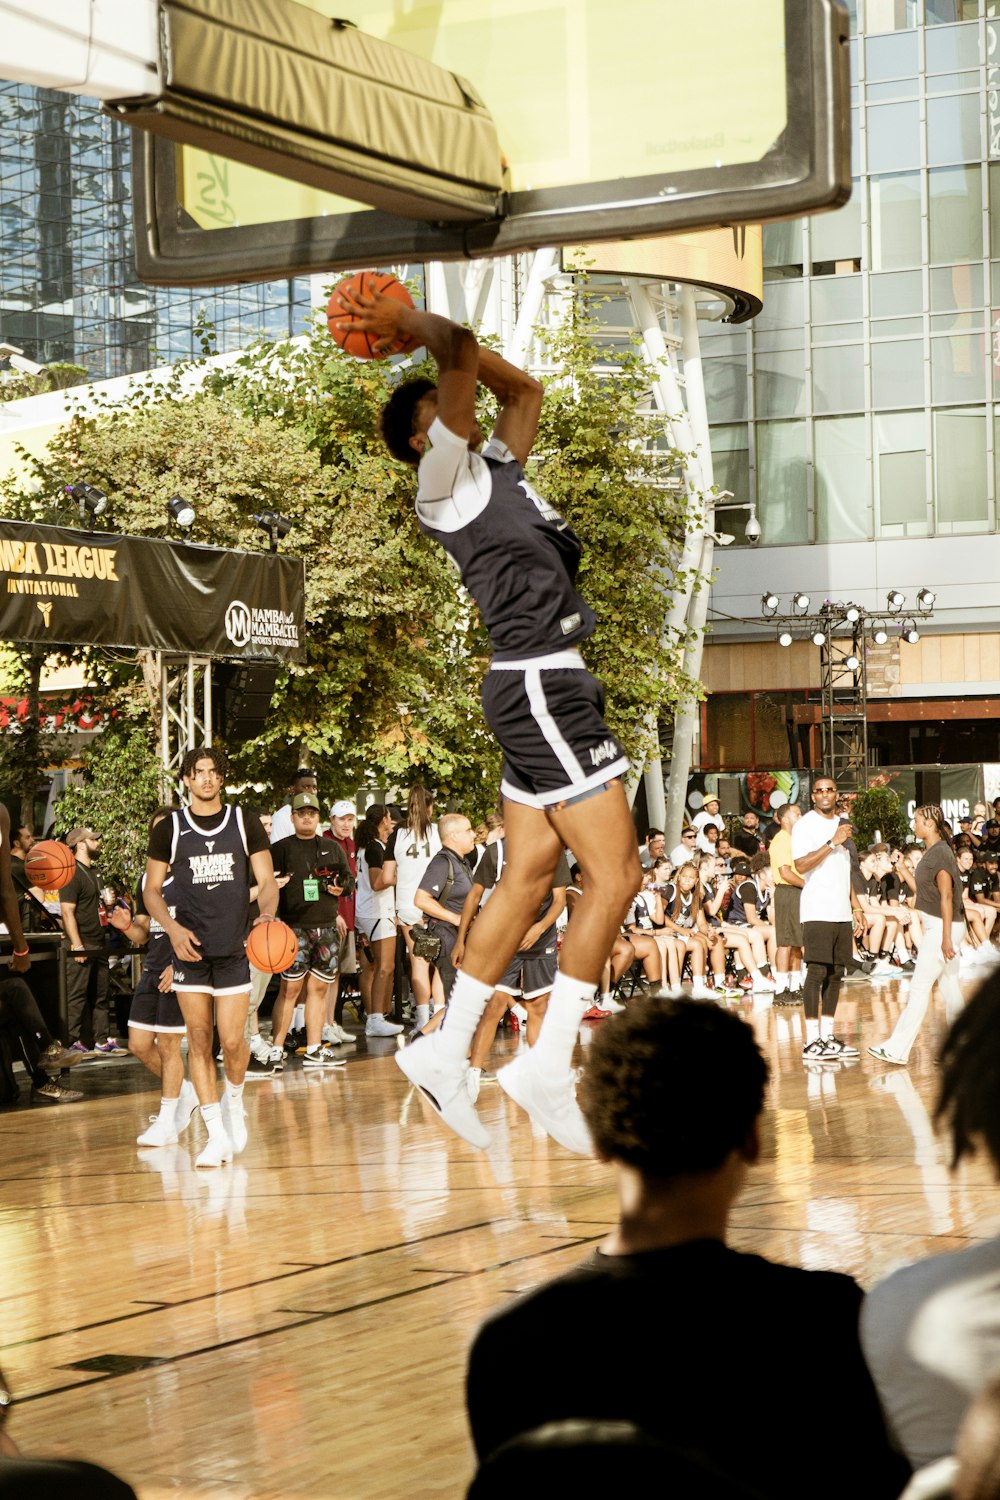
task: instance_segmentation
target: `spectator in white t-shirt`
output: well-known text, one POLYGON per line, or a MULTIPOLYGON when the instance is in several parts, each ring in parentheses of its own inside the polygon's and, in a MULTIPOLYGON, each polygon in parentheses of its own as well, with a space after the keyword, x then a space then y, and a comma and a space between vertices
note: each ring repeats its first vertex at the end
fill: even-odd
POLYGON ((710 794, 705 797, 701 810, 691 819, 697 833, 701 833, 706 824, 713 824, 718 828, 720 835, 725 829, 725 823, 719 812, 720 805, 718 796, 710 794))
POLYGON ((841 982, 853 956, 853 932, 864 930, 861 906, 852 889, 850 854, 844 846, 851 835, 851 825, 837 817, 837 787, 831 776, 820 774, 812 786, 813 809, 794 824, 792 831, 793 866, 805 881, 799 902, 807 976, 802 990, 807 1040, 802 1053, 804 1063, 836 1061, 859 1056, 858 1049, 834 1037, 834 1021, 841 982))
POLYGON ((691 825, 686 825, 682 830, 679 844, 671 851, 669 858, 675 869, 686 863, 690 862, 695 858, 698 830, 691 825))

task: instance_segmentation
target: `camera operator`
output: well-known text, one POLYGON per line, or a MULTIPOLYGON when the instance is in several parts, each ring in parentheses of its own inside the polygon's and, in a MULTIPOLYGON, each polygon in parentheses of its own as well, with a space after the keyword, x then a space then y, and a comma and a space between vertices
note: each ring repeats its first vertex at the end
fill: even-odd
POLYGON ((340 946, 347 928, 338 906, 340 896, 351 891, 354 882, 345 853, 331 835, 318 835, 321 809, 317 796, 307 792, 294 796, 291 811, 293 834, 270 845, 276 877, 288 876, 280 890, 278 915, 294 930, 299 944, 295 963, 284 973, 285 983, 272 1015, 273 1046, 282 1047, 298 996, 305 982, 306 1051, 303 1058, 303 1069, 343 1067, 332 1046, 321 1044, 327 997, 338 978, 340 946))

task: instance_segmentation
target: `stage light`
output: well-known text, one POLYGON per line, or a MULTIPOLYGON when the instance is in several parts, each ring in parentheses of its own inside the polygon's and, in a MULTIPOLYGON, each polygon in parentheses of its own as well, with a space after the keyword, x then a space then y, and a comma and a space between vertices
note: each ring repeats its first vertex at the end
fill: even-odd
POLYGON ((268 534, 270 541, 270 550, 273 552, 277 551, 278 542, 289 533, 293 525, 292 521, 272 511, 266 511, 253 517, 259 528, 268 534))
POLYGON ((820 630, 816 630, 812 636, 812 640, 813 644, 819 647, 823 647, 826 643, 826 636, 824 631, 820 630))
POLYGON ((845 658, 844 664, 847 669, 852 672, 856 672, 860 664, 859 657, 852 652, 852 653, 845 658))
POLYGON ((168 511, 180 527, 187 529, 192 526, 196 517, 196 511, 192 504, 179 495, 175 495, 168 502, 168 511))
POLYGON ((936 596, 934 592, 925 588, 919 591, 917 595, 917 608, 931 610, 935 603, 936 596))
POLYGON ((793 595, 793 606, 799 613, 804 613, 808 610, 810 603, 810 598, 808 594, 800 592, 793 595))
POLYGON ((860 611, 858 607, 851 605, 845 610, 845 619, 850 623, 856 623, 860 618, 860 611))
POLYGON ((782 629, 778 634, 778 643, 784 647, 789 647, 793 641, 792 633, 787 629, 782 629))
POLYGON ((779 602, 778 596, 770 592, 761 596, 761 605, 762 611, 765 616, 771 616, 775 614, 778 608, 779 602))
POLYGON ((93 527, 94 518, 104 513, 108 504, 106 494, 85 482, 64 485, 66 493, 78 502, 80 522, 86 521, 89 527, 93 527))
POLYGON ((874 629, 872 638, 875 645, 884 645, 888 640, 888 633, 883 625, 879 625, 874 629))
POLYGON ((904 596, 899 590, 890 590, 887 596, 887 607, 891 613, 898 613, 904 603, 904 596))
POLYGON ((916 627, 915 622, 911 620, 902 624, 901 631, 901 638, 910 644, 914 644, 918 642, 920 638, 919 632, 916 627))

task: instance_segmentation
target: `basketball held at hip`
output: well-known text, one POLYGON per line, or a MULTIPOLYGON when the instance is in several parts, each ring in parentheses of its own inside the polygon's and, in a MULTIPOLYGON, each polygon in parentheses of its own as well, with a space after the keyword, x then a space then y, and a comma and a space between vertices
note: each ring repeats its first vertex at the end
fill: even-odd
POLYGON ((377 337, 367 331, 342 326, 344 320, 353 316, 353 310, 343 295, 354 298, 380 293, 393 298, 410 309, 415 305, 407 288, 391 273, 363 271, 344 278, 334 289, 327 305, 327 322, 331 336, 336 344, 347 353, 364 360, 385 358, 393 354, 405 352, 414 346, 410 337, 399 337, 392 346, 384 349, 376 349, 377 337))

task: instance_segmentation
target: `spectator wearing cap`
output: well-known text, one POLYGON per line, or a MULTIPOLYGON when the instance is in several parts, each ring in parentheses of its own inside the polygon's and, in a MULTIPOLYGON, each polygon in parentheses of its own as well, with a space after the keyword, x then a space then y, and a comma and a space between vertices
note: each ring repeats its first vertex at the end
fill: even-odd
MULTIPOLYGON (((353 836, 357 821, 357 814, 354 802, 349 799, 339 799, 332 805, 330 819, 330 835, 345 854, 353 879, 357 878, 357 853, 356 844, 353 836)), ((344 979, 350 977, 357 984, 358 968, 355 939, 356 917, 356 899, 353 885, 349 894, 342 894, 338 901, 339 913, 345 924, 345 934, 342 940, 340 956, 340 988, 342 992, 344 979)), ((335 1026, 338 1018, 328 1011, 327 1026, 335 1026)), ((335 999, 333 1008, 340 1009, 335 999)))
POLYGON ((980 849, 985 853, 993 853, 1000 854, 1000 821, 992 817, 985 825, 984 835, 980 842, 980 849))
POLYGON ((278 840, 291 836, 294 832, 292 817, 292 803, 296 795, 307 793, 315 797, 318 793, 318 785, 315 771, 308 767, 299 767, 288 786, 288 798, 285 804, 273 812, 270 835, 270 843, 275 844, 278 840))
POLYGON ((115 1055, 125 1052, 109 1039, 109 1013, 108 996, 110 979, 107 939, 101 917, 100 883, 93 867, 100 855, 101 837, 90 827, 76 827, 66 835, 65 842, 74 853, 76 864, 74 875, 60 891, 61 918, 70 948, 70 961, 67 967, 67 1017, 71 1051, 115 1055))
MULTIPOLYGON (((718 796, 710 792, 705 796, 702 808, 692 819, 692 823, 698 835, 702 835, 706 825, 711 823, 716 826, 720 834, 725 831, 725 825, 719 811, 720 805, 718 796)), ((708 850, 706 845, 705 852, 714 852, 714 850, 708 850)), ((702 841, 699 837, 699 846, 702 841)))
POLYGON ((982 840, 982 834, 974 829, 972 815, 961 815, 957 821, 957 834, 966 838, 971 846, 975 849, 979 847, 982 840))

